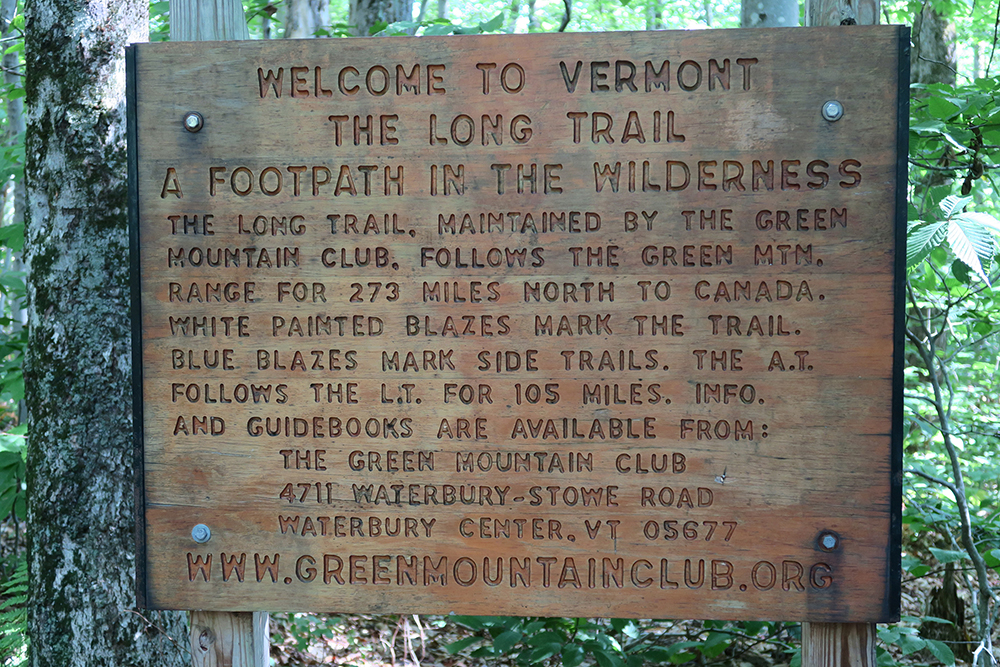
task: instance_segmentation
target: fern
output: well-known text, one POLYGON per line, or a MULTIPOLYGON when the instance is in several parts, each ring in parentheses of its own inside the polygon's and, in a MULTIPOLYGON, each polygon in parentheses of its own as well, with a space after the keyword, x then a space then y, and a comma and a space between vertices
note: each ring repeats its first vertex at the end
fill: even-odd
POLYGON ((8 581, 0 585, 0 665, 7 667, 15 667, 26 663, 28 643, 27 630, 27 616, 28 578, 26 558, 21 558, 15 571, 8 581))

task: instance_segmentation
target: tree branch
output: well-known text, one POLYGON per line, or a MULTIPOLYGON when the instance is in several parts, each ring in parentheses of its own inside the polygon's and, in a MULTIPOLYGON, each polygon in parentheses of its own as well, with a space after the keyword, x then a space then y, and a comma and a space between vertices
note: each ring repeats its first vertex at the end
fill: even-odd
POLYGON ((958 490, 956 486, 946 480, 935 477, 913 468, 904 470, 905 473, 912 474, 923 478, 926 480, 945 487, 952 491, 953 494, 958 495, 958 490))
POLYGON ((570 21, 571 17, 571 4, 572 0, 563 0, 565 7, 565 15, 557 32, 564 32, 570 21))

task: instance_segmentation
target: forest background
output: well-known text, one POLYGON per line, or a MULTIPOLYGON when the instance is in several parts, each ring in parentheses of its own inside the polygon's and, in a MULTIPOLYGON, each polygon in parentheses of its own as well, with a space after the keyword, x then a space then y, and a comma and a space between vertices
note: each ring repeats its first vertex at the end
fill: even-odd
MULTIPOLYGON (((995 664, 1000 558, 1000 294, 1000 189, 1000 59, 996 58, 1000 5, 976 0, 896 0, 882 4, 880 22, 913 25, 908 218, 903 541, 904 617, 900 623, 879 627, 878 664, 995 664)), ((795 623, 473 617, 361 617, 298 614, 276 616, 272 621, 273 664, 492 664, 639 667, 645 664, 798 665, 799 626, 795 623)), ((20 0, 1 0, 0 7, 3 82, 0 88, 0 502, 0 659, 4 665, 58 663, 30 654, 28 620, 59 612, 37 570, 29 580, 28 545, 32 531, 43 531, 44 514, 29 511, 29 498, 46 480, 27 472, 54 446, 30 424, 25 398, 24 359, 30 344, 26 297, 32 279, 22 255, 25 242, 25 83, 33 57, 25 55, 25 11, 20 0)), ((437 35, 458 33, 694 29, 803 24, 802 8, 785 0, 742 6, 730 0, 324 0, 246 0, 243 6, 251 39, 322 38, 394 34, 437 35)), ((148 613, 125 605, 111 610, 121 627, 110 633, 96 617, 73 632, 111 635, 119 657, 147 651, 128 664, 189 664, 183 616, 148 613)), ((170 39, 169 3, 149 3, 149 39, 170 39)))

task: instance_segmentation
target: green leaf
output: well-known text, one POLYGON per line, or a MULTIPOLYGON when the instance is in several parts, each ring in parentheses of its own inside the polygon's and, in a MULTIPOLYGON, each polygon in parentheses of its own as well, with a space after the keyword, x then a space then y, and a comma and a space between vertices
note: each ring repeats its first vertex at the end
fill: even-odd
POLYGON ((740 623, 745 633, 749 636, 755 636, 768 626, 768 622, 758 621, 748 621, 740 623))
POLYGON ((1000 232, 1000 221, 991 215, 979 212, 967 212, 956 215, 955 218, 960 218, 974 224, 1000 232))
POLYGON ((615 653, 622 653, 622 648, 618 641, 613 637, 601 632, 595 633, 595 641, 600 648, 611 651, 615 653))
POLYGON ((943 134, 946 130, 946 125, 942 122, 938 120, 927 120, 909 124, 909 128, 911 132, 921 133, 930 135, 943 134))
POLYGON ((898 640, 902 633, 899 627, 889 627, 884 629, 879 629, 877 633, 881 641, 887 644, 895 644, 898 640))
POLYGON ((549 643, 538 646, 531 651, 528 658, 529 664, 534 664, 543 661, 560 652, 563 646, 561 642, 556 643, 549 643))
POLYGON ((433 36, 448 35, 455 31, 455 26, 449 23, 445 24, 435 23, 425 29, 423 34, 427 36, 433 36))
POLYGON ((929 639, 925 639, 926 648, 940 661, 946 665, 950 666, 955 664, 955 655, 949 646, 942 641, 929 639))
POLYGON ((448 653, 453 655, 476 643, 481 641, 481 638, 476 636, 471 636, 449 644, 445 647, 448 653))
POLYGON ((503 27, 505 16, 504 12, 501 12, 485 23, 480 23, 479 27, 482 32, 493 32, 499 30, 503 27))
POLYGON ((995 245, 992 235, 989 230, 980 224, 963 216, 955 216, 949 221, 948 234, 948 241, 955 255, 972 269, 989 285, 989 278, 983 268, 983 264, 989 266, 995 250, 995 245))
POLYGON ((646 661, 659 664, 670 662, 672 656, 676 654, 677 650, 672 651, 668 648, 663 648, 655 647, 643 652, 642 655, 646 661))
POLYGON ((13 509, 16 496, 12 493, 0 495, 0 520, 6 521, 13 509))
POLYGON ((987 566, 996 569, 1000 566, 1000 549, 993 549, 983 553, 983 556, 987 566))
POLYGON ((563 667, 577 667, 583 662, 585 655, 584 649, 579 644, 567 644, 561 648, 561 655, 563 667))
POLYGON ((917 636, 909 634, 903 634, 896 643, 900 648, 904 656, 915 652, 921 650, 926 647, 926 641, 923 639, 917 636))
POLYGON ((563 644, 566 638, 561 633, 549 630, 529 637, 525 642, 528 646, 539 646, 545 644, 554 643, 563 644))
POLYGON ((942 214, 946 219, 951 217, 962 210, 966 206, 973 201, 973 197, 962 197, 955 195, 948 195, 939 204, 942 214))
POLYGON ((596 661, 600 667, 624 667, 624 662, 618 654, 598 649, 592 652, 596 661))
POLYGON ((24 238, 24 223, 19 223, 0 227, 0 243, 8 247, 17 252, 23 250, 24 238))
POLYGON ((927 101, 927 109, 935 118, 942 119, 948 119, 960 112, 959 106, 945 99, 937 97, 930 97, 927 101))
POLYGON ((908 233, 906 253, 907 257, 907 268, 911 268, 925 259, 935 247, 939 246, 946 237, 949 222, 936 222, 917 227, 908 233))
POLYGON ((933 616, 924 616, 922 617, 911 617, 914 623, 936 623, 954 626, 955 624, 954 622, 949 620, 933 616))
POLYGON ((699 648, 700 652, 707 658, 714 658, 724 652, 731 642, 731 636, 727 634, 711 632, 699 648))
POLYGON ((967 285, 971 283, 972 278, 971 277, 973 272, 970 267, 960 260, 956 259, 953 263, 951 268, 952 270, 952 274, 962 283, 967 285))
POLYGON ((946 550, 930 547, 929 549, 934 556, 940 563, 945 564, 952 562, 956 562, 968 558, 968 555, 963 551, 946 550))
POLYGON ((546 624, 546 620, 536 620, 527 624, 523 629, 523 633, 526 635, 531 635, 535 633, 544 628, 546 624))
POLYGON ((522 637, 522 634, 520 630, 515 628, 504 632, 495 638, 493 643, 495 649, 501 653, 508 653, 515 645, 519 643, 522 637))

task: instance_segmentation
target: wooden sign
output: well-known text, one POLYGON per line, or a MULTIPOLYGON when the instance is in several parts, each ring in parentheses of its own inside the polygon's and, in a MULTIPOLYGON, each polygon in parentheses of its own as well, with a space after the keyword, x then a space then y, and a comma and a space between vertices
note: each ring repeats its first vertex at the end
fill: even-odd
POLYGON ((901 343, 899 333, 908 36, 904 28, 815 29, 154 44, 132 46, 129 61, 133 201, 137 439, 140 444, 139 598, 157 608, 862 621, 890 620, 898 614, 901 343))

